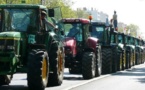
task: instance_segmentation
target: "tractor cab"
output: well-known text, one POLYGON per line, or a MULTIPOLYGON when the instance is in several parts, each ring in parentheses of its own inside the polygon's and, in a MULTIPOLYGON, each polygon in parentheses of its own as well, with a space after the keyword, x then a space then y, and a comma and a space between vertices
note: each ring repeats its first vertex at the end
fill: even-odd
POLYGON ((74 57, 78 54, 76 53, 81 53, 83 49, 85 46, 86 41, 89 36, 90 36, 89 33, 89 22, 90 24, 89 20, 85 19, 75 19, 71 18, 71 19, 69 18, 65 18, 67 19, 62 19, 63 24, 64 22, 65 34, 65 49, 67 53, 65 54, 71 54, 73 58, 74 57))
POLYGON ((127 35, 126 36, 126 41, 127 45, 126 43, 127 50, 129 53, 129 58, 130 56, 129 63, 129 67, 131 67, 136 64, 135 63, 136 54, 135 56, 136 51, 135 44, 135 38, 133 36, 127 35))
POLYGON ((93 37, 97 38, 101 41, 104 41, 102 40, 103 38, 103 34, 106 28, 105 25, 105 23, 99 22, 91 22, 91 29, 89 30, 91 30, 90 34, 91 32, 91 37, 93 37))

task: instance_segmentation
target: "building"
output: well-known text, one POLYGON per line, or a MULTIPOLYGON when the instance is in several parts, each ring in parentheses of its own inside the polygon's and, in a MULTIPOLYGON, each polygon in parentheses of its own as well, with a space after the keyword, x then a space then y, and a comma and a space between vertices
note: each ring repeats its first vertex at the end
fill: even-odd
POLYGON ((93 19, 92 18, 93 21, 106 22, 106 19, 108 19, 108 15, 107 14, 102 12, 103 11, 99 11, 93 8, 89 9, 91 10, 85 8, 86 11, 91 15, 92 15, 93 19))

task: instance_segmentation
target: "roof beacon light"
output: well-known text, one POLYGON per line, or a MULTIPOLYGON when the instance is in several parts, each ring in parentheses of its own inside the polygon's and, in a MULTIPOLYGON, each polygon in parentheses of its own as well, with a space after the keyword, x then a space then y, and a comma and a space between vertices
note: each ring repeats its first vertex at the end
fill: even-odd
POLYGON ((92 20, 92 16, 90 14, 89 16, 89 20, 92 20))

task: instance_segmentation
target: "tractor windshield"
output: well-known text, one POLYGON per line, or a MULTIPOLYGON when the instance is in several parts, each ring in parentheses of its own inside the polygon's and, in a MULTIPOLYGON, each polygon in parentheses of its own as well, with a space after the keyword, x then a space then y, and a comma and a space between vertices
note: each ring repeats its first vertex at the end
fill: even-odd
POLYGON ((123 39, 122 35, 118 35, 118 39, 119 43, 123 43, 123 39))
POLYGON ((137 39, 135 39, 135 45, 139 45, 139 40, 137 39))
POLYGON ((134 38, 132 37, 131 36, 130 43, 132 45, 136 44, 134 42, 134 38))
POLYGON ((36 12, 34 9, 4 9, 4 18, 3 23, 4 21, 3 27, 3 31, 24 31, 24 32, 27 31, 28 27, 29 26, 34 27, 38 26, 36 24, 36 15, 37 17, 36 12))
POLYGON ((65 30, 66 33, 64 34, 68 37, 75 37, 77 39, 75 40, 82 41, 82 31, 81 24, 78 23, 68 24, 69 23, 65 24, 64 25, 66 32, 65 30))
POLYGON ((91 34, 92 37, 95 37, 101 40, 102 38, 103 33, 104 29, 104 27, 97 26, 93 26, 93 28, 91 34))

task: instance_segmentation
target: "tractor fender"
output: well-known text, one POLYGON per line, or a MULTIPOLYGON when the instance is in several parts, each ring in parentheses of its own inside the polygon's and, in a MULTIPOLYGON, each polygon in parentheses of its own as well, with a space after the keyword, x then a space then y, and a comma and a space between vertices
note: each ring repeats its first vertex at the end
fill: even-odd
POLYGON ((97 49, 99 45, 99 39, 98 38, 90 37, 88 38, 86 44, 87 42, 87 47, 90 49, 92 49, 96 51, 96 47, 97 49))
POLYGON ((75 39, 71 37, 67 37, 67 39, 66 37, 64 42, 65 50, 69 49, 72 53, 74 55, 76 55, 77 51, 76 50, 77 46, 76 45, 76 40, 75 39))

